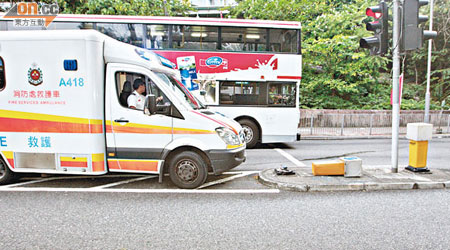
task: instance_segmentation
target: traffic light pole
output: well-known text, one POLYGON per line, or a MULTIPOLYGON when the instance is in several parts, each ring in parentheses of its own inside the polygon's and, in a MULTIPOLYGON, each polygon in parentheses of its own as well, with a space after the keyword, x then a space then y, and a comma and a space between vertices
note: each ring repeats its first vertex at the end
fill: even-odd
MULTIPOLYGON (((428 42, 428 51, 427 72, 427 82, 425 98, 425 110, 424 121, 425 123, 429 123, 429 119, 430 101, 431 97, 430 90, 430 85, 431 65, 431 61, 432 45, 432 41, 431 38, 428 42)), ((430 17, 429 30, 432 31, 433 19, 433 8, 434 4, 432 0, 430 2, 430 17)))
POLYGON ((399 121, 400 109, 399 100, 399 86, 400 64, 400 13, 399 8, 400 4, 400 0, 394 0, 393 3, 393 61, 393 99, 392 104, 392 128, 391 165, 391 169, 392 173, 398 173, 398 147, 399 121))

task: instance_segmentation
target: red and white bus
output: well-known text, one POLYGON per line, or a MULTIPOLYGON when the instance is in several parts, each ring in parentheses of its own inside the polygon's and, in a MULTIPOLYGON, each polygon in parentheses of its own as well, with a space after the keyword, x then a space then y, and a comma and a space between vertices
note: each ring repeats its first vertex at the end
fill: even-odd
MULTIPOLYGON (((232 19, 200 18, 87 15, 61 15, 57 16, 47 29, 95 29, 118 40, 151 50, 167 59, 166 63, 180 70, 183 84, 202 102, 212 110, 236 120, 243 126, 246 137, 247 147, 252 148, 256 143, 291 142, 299 139, 297 129, 300 115, 299 110, 299 87, 302 69, 301 42, 301 24, 297 22, 232 19)), ((0 30, 12 30, 25 29, 14 25, 14 21, 3 19, 0 23, 0 30)), ((33 29, 46 29, 37 27, 33 29)))

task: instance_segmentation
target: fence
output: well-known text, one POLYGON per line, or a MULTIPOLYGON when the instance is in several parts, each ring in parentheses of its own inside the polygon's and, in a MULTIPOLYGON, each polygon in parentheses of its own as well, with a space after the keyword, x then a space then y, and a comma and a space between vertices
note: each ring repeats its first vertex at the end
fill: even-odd
MULTIPOLYGON (((302 114, 299 125, 299 132, 303 135, 330 136, 344 136, 348 135, 357 136, 390 135, 392 128, 392 115, 384 113, 373 114, 316 114, 313 113, 309 114, 302 114)), ((430 114, 430 121, 433 125, 433 134, 450 133, 450 114, 444 114, 430 114)), ((406 134, 406 127, 408 123, 419 122, 424 122, 424 114, 400 114, 400 119, 399 134, 406 134)))

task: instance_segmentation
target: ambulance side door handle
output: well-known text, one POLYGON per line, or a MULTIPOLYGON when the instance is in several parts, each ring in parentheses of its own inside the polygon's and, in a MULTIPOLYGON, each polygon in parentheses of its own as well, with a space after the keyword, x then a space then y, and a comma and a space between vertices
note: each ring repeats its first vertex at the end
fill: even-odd
POLYGON ((128 123, 129 121, 130 120, 126 120, 122 118, 120 119, 114 120, 114 122, 121 123, 128 123))

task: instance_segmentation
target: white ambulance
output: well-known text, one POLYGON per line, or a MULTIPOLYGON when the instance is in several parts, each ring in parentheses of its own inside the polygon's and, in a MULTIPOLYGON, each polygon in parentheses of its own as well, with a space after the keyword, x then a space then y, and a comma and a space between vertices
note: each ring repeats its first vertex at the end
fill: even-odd
POLYGON ((232 120, 200 108, 190 94, 183 89, 177 80, 176 71, 163 65, 159 56, 147 50, 123 43, 91 30, 67 31, 14 31, 0 32, 0 184, 10 183, 22 173, 101 175, 110 172, 124 172, 158 174, 161 182, 164 171, 168 172, 173 183, 182 188, 196 188, 204 183, 209 171, 217 175, 242 163, 245 159, 245 144, 240 125, 232 120), (140 94, 132 89, 139 82, 145 82, 144 110, 128 108, 128 96, 140 94))

